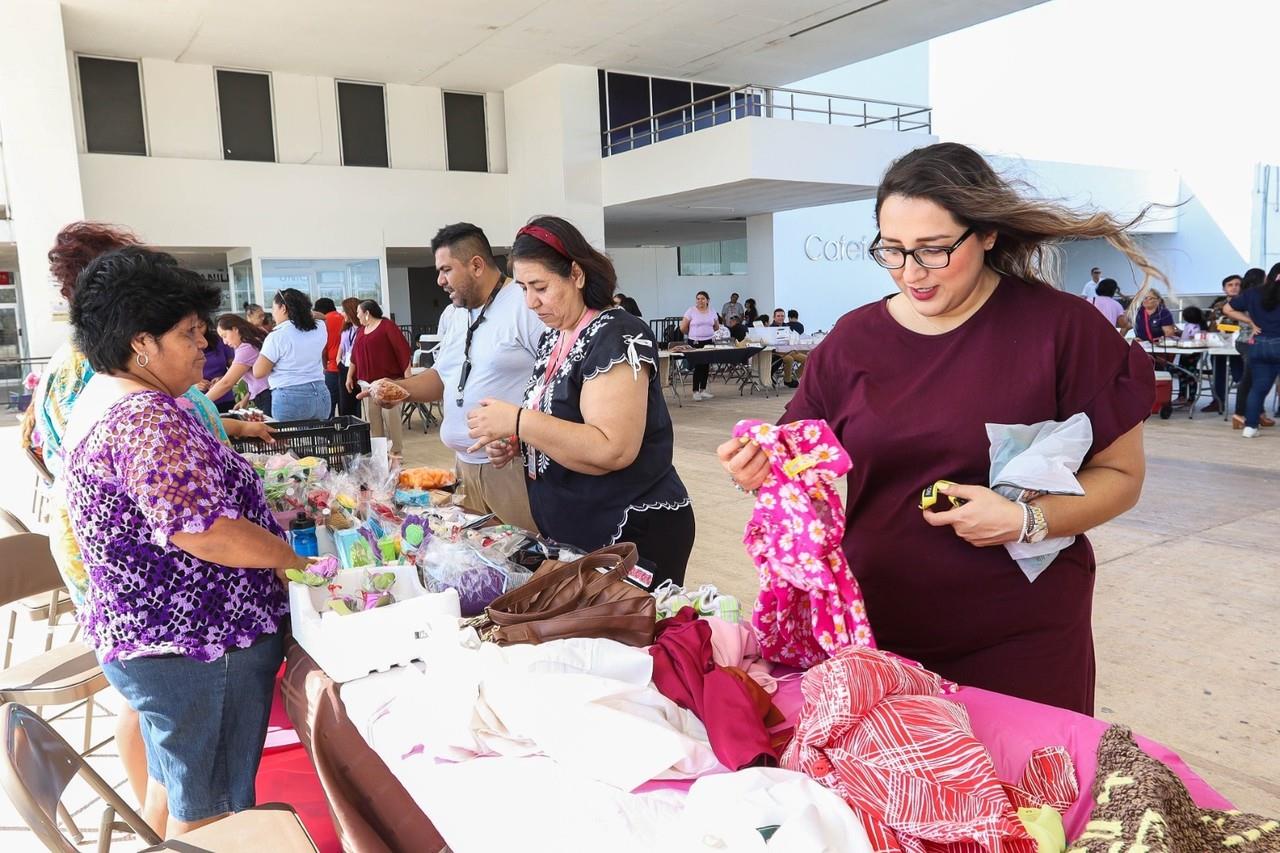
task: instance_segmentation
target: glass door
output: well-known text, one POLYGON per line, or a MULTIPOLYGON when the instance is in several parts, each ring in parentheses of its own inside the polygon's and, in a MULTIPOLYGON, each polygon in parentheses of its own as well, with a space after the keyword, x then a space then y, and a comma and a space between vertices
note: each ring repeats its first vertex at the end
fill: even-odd
POLYGON ((23 383, 26 374, 22 360, 17 311, 17 290, 14 273, 0 270, 0 391, 5 408, 16 408, 24 392, 23 383))

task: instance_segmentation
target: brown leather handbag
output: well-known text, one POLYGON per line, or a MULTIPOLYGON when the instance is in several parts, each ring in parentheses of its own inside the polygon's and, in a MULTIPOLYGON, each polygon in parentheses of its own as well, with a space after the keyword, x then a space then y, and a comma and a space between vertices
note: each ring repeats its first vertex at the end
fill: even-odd
POLYGON ((494 600, 483 615, 470 621, 484 640, 503 645, 522 643, 536 644, 552 640, 576 637, 611 639, 634 647, 653 644, 656 618, 655 601, 650 594, 624 580, 636 564, 638 554, 634 543, 619 544, 595 551, 576 561, 538 571, 528 582, 494 600))

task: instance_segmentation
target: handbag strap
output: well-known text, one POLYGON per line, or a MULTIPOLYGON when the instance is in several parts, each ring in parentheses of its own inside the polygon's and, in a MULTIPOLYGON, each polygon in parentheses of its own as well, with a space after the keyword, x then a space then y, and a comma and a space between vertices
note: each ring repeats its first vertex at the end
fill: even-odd
POLYGON ((638 558, 636 546, 631 543, 622 543, 597 551, 545 573, 537 573, 525 584, 495 599, 485 610, 488 620, 496 625, 507 626, 523 622, 557 617, 571 612, 617 580, 625 577, 635 565, 638 558), (534 609, 539 598, 549 599, 569 587, 573 591, 557 606, 534 609))

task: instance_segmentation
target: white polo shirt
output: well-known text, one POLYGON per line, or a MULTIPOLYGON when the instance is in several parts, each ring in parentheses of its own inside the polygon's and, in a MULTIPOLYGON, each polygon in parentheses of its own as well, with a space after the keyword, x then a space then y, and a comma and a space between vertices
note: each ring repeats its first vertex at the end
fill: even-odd
POLYGON ((473 442, 468 433, 466 416, 483 398, 494 398, 520 405, 531 376, 539 339, 547 329, 536 314, 526 307, 523 290, 513 281, 507 280, 486 312, 484 321, 475 329, 470 350, 472 368, 459 407, 457 388, 463 365, 467 328, 480 314, 481 308, 446 311, 440 326, 442 338, 433 367, 441 377, 444 389, 441 405, 444 418, 440 433, 442 442, 456 453, 461 461, 478 464, 487 462, 489 457, 482 451, 470 455, 466 452, 473 442))

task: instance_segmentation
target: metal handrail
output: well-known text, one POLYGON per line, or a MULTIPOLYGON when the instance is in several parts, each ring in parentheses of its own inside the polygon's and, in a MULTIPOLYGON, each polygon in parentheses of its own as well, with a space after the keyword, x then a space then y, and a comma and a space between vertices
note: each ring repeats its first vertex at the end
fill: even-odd
POLYGON ((763 86, 751 84, 735 87, 602 131, 603 152, 605 156, 634 148, 637 141, 646 140, 643 145, 663 140, 661 135, 676 130, 678 135, 698 130, 697 123, 711 120, 713 125, 732 120, 739 111, 746 112, 742 117, 757 117, 780 118, 783 112, 796 121, 796 113, 825 115, 829 124, 837 124, 836 119, 851 119, 855 127, 863 128, 892 122, 898 132, 923 131, 932 132, 931 106, 778 87, 763 86), (796 95, 808 98, 826 98, 826 108, 795 104, 796 95), (861 105, 861 112, 849 112, 833 107, 836 101, 856 102, 861 105), (867 109, 869 105, 894 108, 894 115, 879 115, 867 109), (662 124, 662 119, 680 115, 679 122, 662 124), (776 99, 778 94, 789 95, 789 103, 781 103, 776 99), (699 114, 698 107, 707 105, 713 108, 699 114), (626 135, 614 140, 620 134, 626 135))

